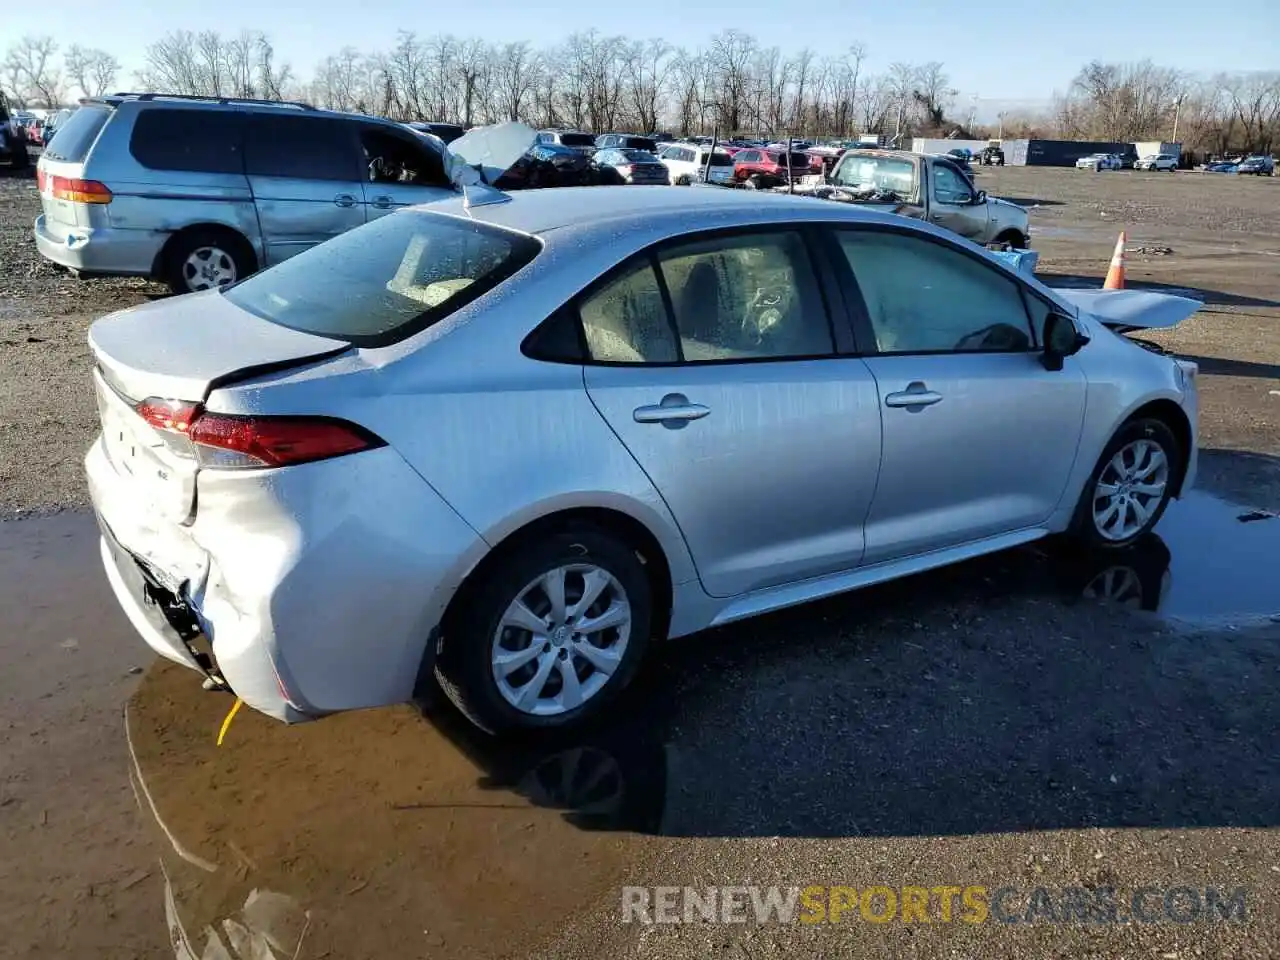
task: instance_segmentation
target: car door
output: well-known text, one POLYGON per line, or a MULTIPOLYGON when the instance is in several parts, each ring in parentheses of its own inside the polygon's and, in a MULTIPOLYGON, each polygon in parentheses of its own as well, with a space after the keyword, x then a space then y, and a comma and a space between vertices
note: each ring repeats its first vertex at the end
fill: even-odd
POLYGON ((928 165, 929 193, 929 221, 960 235, 980 241, 986 236, 989 216, 986 204, 976 202, 976 194, 971 183, 957 167, 947 162, 936 162, 928 165))
POLYGON ((362 166, 353 124, 332 118, 290 114, 274 111, 249 114, 245 139, 246 170, 257 213, 268 267, 365 222, 362 166))
POLYGON ((1047 519, 1063 498, 1080 440, 1086 395, 1086 377, 1073 356, 1059 372, 1044 369, 1039 346, 1051 305, 981 253, 910 228, 836 229, 834 258, 845 274, 847 298, 855 307, 859 338, 877 385, 883 431, 881 474, 866 524, 866 563, 896 559, 1035 527, 1047 519))
POLYGON ((863 523, 875 487, 880 449, 880 428, 874 379, 862 359, 837 353, 836 344, 851 348, 850 331, 833 327, 805 239, 797 229, 761 229, 750 232, 708 234, 661 245, 654 253, 630 260, 579 300, 578 313, 591 358, 584 372, 586 388, 596 407, 663 497, 683 533, 706 592, 723 597, 856 567, 863 554, 863 523))
POLYGON ((444 158, 429 148, 426 141, 381 125, 365 124, 358 128, 366 178, 361 188, 366 220, 372 220, 403 207, 452 197, 456 195, 445 171, 444 158))

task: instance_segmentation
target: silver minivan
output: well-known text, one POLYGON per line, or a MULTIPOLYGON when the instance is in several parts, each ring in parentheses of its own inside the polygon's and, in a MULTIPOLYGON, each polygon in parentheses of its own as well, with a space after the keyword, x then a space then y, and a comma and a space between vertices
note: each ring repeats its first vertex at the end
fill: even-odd
POLYGON ((455 196, 452 157, 435 142, 391 121, 317 109, 306 104, 275 101, 213 99, 144 93, 85 99, 50 142, 36 167, 43 211, 34 224, 35 241, 42 255, 80 275, 142 276, 162 280, 179 293, 222 287, 397 208, 455 196))

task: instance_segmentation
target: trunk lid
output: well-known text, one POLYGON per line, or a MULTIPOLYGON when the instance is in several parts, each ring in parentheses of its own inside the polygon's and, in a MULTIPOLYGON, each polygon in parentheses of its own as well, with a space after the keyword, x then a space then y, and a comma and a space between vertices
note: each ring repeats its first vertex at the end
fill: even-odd
POLYGON ((212 389, 226 379, 335 356, 350 349, 348 342, 294 330, 263 320, 230 303, 217 289, 146 304, 105 317, 92 325, 88 340, 98 363, 118 390, 134 401, 152 397, 193 401, 204 401, 212 389))
POLYGON ((1120 333, 1140 329, 1165 329, 1173 327, 1194 314, 1203 306, 1201 301, 1187 297, 1142 290, 1094 290, 1053 288, 1053 292, 1074 306, 1083 314, 1087 314, 1106 326, 1120 333))
POLYGON ((201 403, 217 385, 235 379, 336 356, 352 349, 347 342, 301 332, 262 320, 228 302, 217 290, 150 303, 106 317, 92 325, 88 338, 97 362, 94 378, 104 449, 120 483, 136 490, 139 498, 155 515, 178 524, 193 511, 198 465, 193 457, 145 420, 136 409, 147 398, 201 403))

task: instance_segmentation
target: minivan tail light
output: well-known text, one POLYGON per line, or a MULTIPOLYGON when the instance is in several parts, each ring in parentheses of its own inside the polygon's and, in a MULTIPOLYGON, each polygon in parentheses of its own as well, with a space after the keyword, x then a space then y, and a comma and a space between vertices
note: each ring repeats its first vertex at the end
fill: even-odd
POLYGON ((53 198, 70 202, 96 204, 108 204, 112 202, 113 195, 107 186, 97 181, 63 177, 55 175, 46 175, 53 198))
POLYGON ((197 460, 203 467, 236 469, 281 467, 326 459, 385 446, 385 441, 356 424, 334 418, 318 416, 233 415, 207 412, 197 403, 152 397, 140 402, 135 409, 139 416, 163 436, 174 453, 197 460))

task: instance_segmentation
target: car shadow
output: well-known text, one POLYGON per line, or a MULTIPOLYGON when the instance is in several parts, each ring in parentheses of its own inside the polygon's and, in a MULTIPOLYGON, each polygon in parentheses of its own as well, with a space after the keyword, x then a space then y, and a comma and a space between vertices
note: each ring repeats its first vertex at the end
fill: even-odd
POLYGON ((998 196, 997 198, 1020 206, 1027 207, 1061 206, 1067 204, 1063 201, 1053 200, 1042 198, 1021 197, 1007 196, 998 196))
MULTIPOLYGON (((1136 280, 1126 280, 1126 288, 1144 290, 1198 299, 1209 305, 1266 307, 1280 307, 1280 300, 1253 297, 1196 287, 1136 280)), ((1102 285, 1101 277, 1038 271, 1037 278, 1047 286, 1077 289, 1099 289, 1102 285)))
POLYGON ((1280 364, 1274 364, 1224 358, 1179 354, 1182 359, 1196 362, 1202 374, 1280 380, 1280 364))
POLYGON ((775 836, 934 835, 1095 827, 1272 827, 1280 825, 1280 769, 1268 744, 1280 720, 1280 700, 1270 679, 1280 663, 1274 628, 1220 633, 1210 629, 1235 615, 1280 611, 1265 583, 1268 556, 1280 555, 1280 517, 1196 493, 1171 508, 1157 533, 1126 550, 1083 552, 1049 541, 684 639, 658 652, 611 722, 581 736, 492 739, 458 718, 442 698, 424 709, 432 724, 487 773, 478 786, 556 808, 581 828, 685 836, 775 836))

